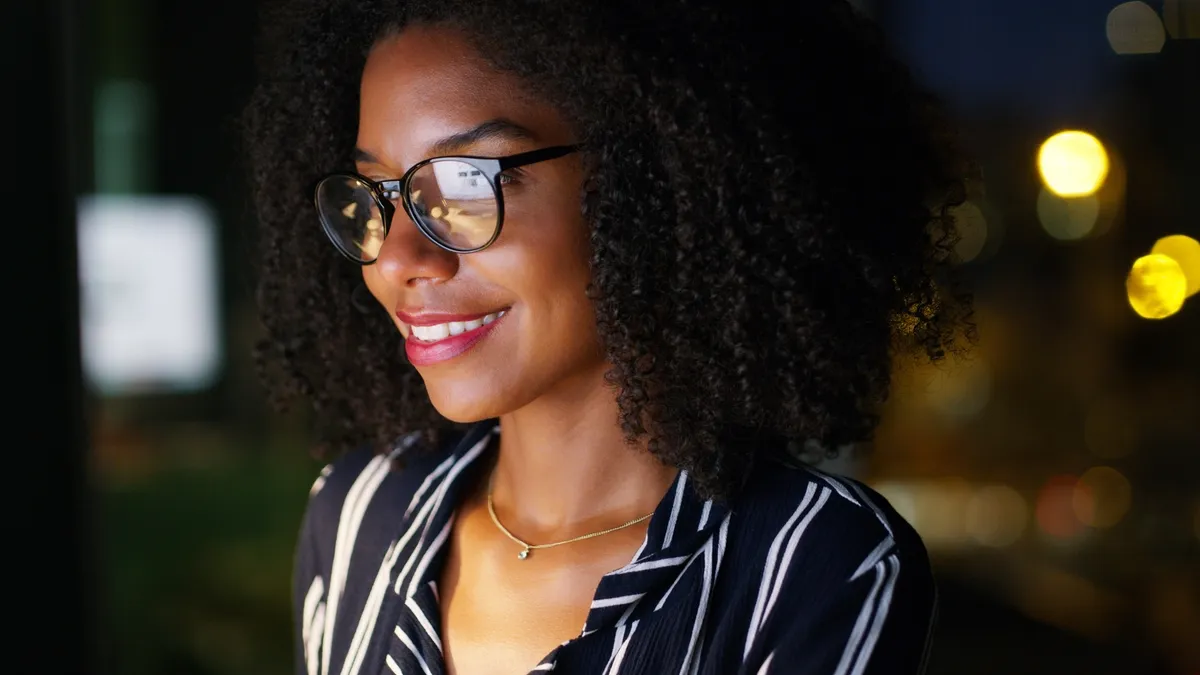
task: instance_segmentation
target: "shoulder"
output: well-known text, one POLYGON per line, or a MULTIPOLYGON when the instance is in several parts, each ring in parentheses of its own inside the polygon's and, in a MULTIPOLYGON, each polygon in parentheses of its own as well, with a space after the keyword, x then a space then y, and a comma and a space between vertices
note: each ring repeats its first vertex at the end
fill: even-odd
MULTIPOLYGON (((313 667, 334 654, 343 655, 357 625, 353 618, 364 614, 377 584, 381 564, 409 510, 436 481, 440 466, 445 466, 466 434, 449 434, 437 448, 422 446, 419 434, 405 435, 382 453, 366 447, 347 452, 323 467, 311 487, 296 547, 292 587, 298 661, 313 667)), ((332 670, 339 668, 336 658, 332 670)))
POLYGON ((825 472, 809 466, 772 460, 763 460, 753 472, 734 508, 734 525, 742 520, 739 546, 765 561, 773 557, 786 568, 802 567, 807 578, 826 583, 850 581, 889 559, 917 576, 928 577, 930 565, 927 551, 919 535, 882 495, 861 481, 845 476, 825 472))
POLYGON ((414 432, 401 437, 389 448, 382 451, 367 446, 346 452, 323 467, 310 488, 304 524, 304 534, 316 544, 333 543, 339 532, 356 531, 373 521, 372 514, 385 511, 391 521, 398 509, 403 510, 421 490, 429 477, 454 449, 463 436, 462 432, 449 434, 437 448, 423 447, 419 433, 414 432))
POLYGON ((335 527, 344 506, 360 502, 370 502, 386 481, 392 493, 398 488, 397 481, 386 480, 393 471, 393 460, 412 449, 417 438, 414 434, 403 437, 388 451, 382 452, 370 447, 361 447, 342 454, 322 468, 309 490, 306 521, 307 528, 320 539, 320 531, 335 527))
POLYGON ((760 672, 815 672, 858 672, 870 675, 923 673, 936 615, 937 591, 927 551, 918 534, 877 491, 857 480, 804 466, 764 462, 756 471, 734 511, 734 518, 729 548, 737 558, 736 597, 750 625, 744 644, 744 662, 761 664, 760 672))

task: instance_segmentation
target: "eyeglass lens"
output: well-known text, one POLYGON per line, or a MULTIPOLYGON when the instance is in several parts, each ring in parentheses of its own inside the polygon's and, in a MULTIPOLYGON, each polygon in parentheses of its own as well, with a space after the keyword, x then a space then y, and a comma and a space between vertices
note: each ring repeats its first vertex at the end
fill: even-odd
MULTIPOLYGON (((494 238, 499 222, 499 206, 494 185, 480 169, 467 162, 454 159, 441 159, 424 164, 412 174, 407 187, 414 217, 427 236, 452 250, 468 251, 484 247, 494 238)), ((386 233, 380 206, 370 186, 362 180, 352 176, 336 176, 325 179, 317 188, 316 201, 323 225, 332 242, 347 255, 364 262, 371 262, 378 256, 386 233)))

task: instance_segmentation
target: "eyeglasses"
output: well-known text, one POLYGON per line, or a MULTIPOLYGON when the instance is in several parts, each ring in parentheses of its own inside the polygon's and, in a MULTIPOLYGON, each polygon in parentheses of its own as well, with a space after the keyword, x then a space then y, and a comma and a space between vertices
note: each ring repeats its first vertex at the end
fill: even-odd
POLYGON ((504 209, 503 195, 498 177, 504 171, 561 157, 580 149, 576 144, 550 147, 498 158, 463 156, 429 158, 416 164, 397 180, 374 181, 354 173, 335 173, 321 179, 314 188, 314 202, 325 233, 340 252, 355 263, 370 264, 376 260, 390 227, 397 199, 402 202, 406 212, 424 235, 441 248, 456 253, 469 253, 483 250, 498 238, 503 221, 504 209))

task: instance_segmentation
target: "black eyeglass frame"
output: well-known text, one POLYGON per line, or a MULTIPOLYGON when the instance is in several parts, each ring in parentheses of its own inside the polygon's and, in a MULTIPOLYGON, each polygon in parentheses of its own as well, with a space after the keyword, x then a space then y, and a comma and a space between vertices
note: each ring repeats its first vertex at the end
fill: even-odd
POLYGON ((494 157, 459 155, 428 158, 413 165, 398 179, 375 181, 354 172, 335 172, 322 177, 312 188, 313 202, 326 235, 343 256, 360 265, 372 265, 378 258, 366 261, 346 250, 326 221, 319 199, 320 188, 326 181, 351 178, 367 186, 384 217, 382 225, 384 237, 388 235, 396 208, 392 200, 400 199, 409 217, 425 237, 443 249, 456 254, 474 253, 487 248, 499 237, 504 221, 504 207, 503 192, 497 181, 498 176, 504 171, 558 158, 580 150, 581 145, 576 144, 547 147, 502 157, 494 157), (464 249, 455 247, 440 240, 417 213, 409 196, 409 187, 412 176, 423 167, 438 161, 458 161, 471 165, 480 171, 492 188, 497 207, 497 223, 491 238, 480 246, 464 249))

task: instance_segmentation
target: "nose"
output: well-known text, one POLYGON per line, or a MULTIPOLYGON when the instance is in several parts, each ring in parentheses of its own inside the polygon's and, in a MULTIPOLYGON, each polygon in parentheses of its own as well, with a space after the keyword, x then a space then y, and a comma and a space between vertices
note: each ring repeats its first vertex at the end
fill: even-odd
POLYGON ((459 262, 458 255, 442 249, 424 235, 401 206, 395 210, 389 230, 374 264, 369 267, 380 280, 396 289, 426 283, 434 283, 450 279, 457 273, 459 262))

